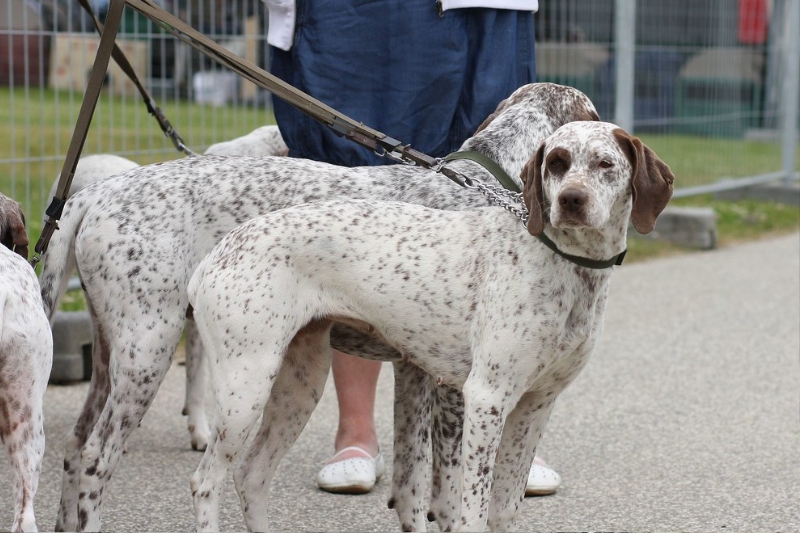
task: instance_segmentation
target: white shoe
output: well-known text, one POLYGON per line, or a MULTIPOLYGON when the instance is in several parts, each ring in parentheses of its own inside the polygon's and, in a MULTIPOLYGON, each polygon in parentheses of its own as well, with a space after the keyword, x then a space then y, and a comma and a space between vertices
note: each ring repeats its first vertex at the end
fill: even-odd
POLYGON ((547 466, 543 460, 536 456, 531 467, 529 474, 525 491, 525 496, 540 496, 553 494, 557 491, 561 483, 561 478, 559 474, 547 466))
POLYGON ((352 446, 343 449, 336 453, 331 459, 320 471, 317 476, 317 483, 321 490, 334 493, 361 494, 370 492, 385 470, 385 463, 380 451, 374 458, 361 448, 352 446), (353 457, 337 461, 334 458, 348 451, 359 451, 364 457, 353 457))

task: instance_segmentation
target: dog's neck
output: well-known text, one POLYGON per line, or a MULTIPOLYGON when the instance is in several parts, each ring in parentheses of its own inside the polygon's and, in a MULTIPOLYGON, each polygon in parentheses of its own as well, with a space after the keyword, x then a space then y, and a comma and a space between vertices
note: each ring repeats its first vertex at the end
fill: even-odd
POLYGON ((465 151, 469 150, 479 152, 492 159, 522 188, 522 183, 520 176, 524 166, 532 157, 545 138, 556 129, 548 120, 536 120, 532 116, 524 119, 520 118, 516 119, 519 123, 529 125, 524 128, 512 128, 507 125, 501 126, 505 121, 496 119, 483 130, 466 140, 458 151, 465 151))
POLYGON ((548 224, 544 230, 545 235, 557 246, 558 250, 564 254, 575 256, 595 261, 604 261, 614 258, 626 250, 627 225, 620 227, 605 228, 601 230, 588 228, 566 229, 557 229, 548 224))

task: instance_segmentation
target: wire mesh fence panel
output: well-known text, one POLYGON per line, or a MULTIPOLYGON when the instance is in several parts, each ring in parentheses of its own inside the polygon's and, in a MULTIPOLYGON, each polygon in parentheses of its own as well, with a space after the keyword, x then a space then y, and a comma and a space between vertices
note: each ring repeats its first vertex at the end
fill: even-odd
MULTIPOLYGON (((0 114, 6 127, 0 139, 0 191, 22 203, 35 234, 49 200, 46 196, 61 170, 99 42, 92 21, 75 0, 0 0, 0 114)), ((212 62, 126 6, 117 41, 136 73, 188 147, 200 153, 210 144, 243 135, 262 125, 273 123, 269 94, 212 62)), ((183 157, 148 112, 138 89, 112 60, 81 155, 112 152, 143 164, 183 157)), ((162 0, 160 5, 234 52, 263 67, 269 63, 266 36, 267 15, 261 0, 238 0, 226 2, 162 0)), ((89 0, 102 21, 109 0, 89 0)))
POLYGON ((634 130, 673 166, 680 187, 689 187, 721 180, 773 173, 781 170, 781 130, 783 102, 780 89, 785 69, 785 13, 791 0, 694 1, 690 0, 621 2, 614 0, 568 0, 560 2, 541 2, 535 21, 537 37, 537 74, 539 80, 565 83, 581 89, 591 97, 603 119, 614 121, 616 106, 616 84, 630 80, 620 79, 614 20, 615 10, 627 4, 635 6, 635 27, 619 29, 635 33, 632 106, 634 130))
MULTIPOLYGON (((633 129, 673 167, 680 187, 711 183, 723 178, 747 177, 780 171, 785 102, 786 15, 792 0, 637 0, 562 0, 557 2, 544 0, 535 18, 538 79, 576 86, 591 97, 604 120, 614 120, 619 104, 632 106, 633 129), (618 31, 635 32, 632 102, 616 102, 616 89, 622 75, 618 31), (620 5, 633 5, 636 24, 618 29, 614 17, 620 5)), ((0 142, 0 191, 22 202, 35 228, 49 200, 45 195, 61 169, 99 40, 88 17, 75 0, 0 0, 0 113, 5 125, 0 142)), ((198 152, 214 142, 231 139, 273 121, 269 95, 184 44, 126 6, 118 40, 137 73, 189 147, 198 152)), ((148 113, 138 92, 116 65, 112 64, 82 154, 115 153, 142 164, 182 157, 148 113)), ((231 50, 264 67, 268 66, 267 17, 263 1, 160 0, 161 6, 231 50)), ((89 0, 102 19, 109 0, 89 0)))

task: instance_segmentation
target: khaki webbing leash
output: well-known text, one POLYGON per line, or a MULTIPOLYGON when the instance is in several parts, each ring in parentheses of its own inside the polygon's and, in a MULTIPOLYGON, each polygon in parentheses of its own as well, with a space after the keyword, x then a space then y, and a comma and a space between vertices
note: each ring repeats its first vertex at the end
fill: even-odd
POLYGON ((41 256, 46 250, 53 233, 57 228, 57 222, 60 218, 75 171, 88 131, 103 84, 117 33, 122 17, 125 0, 111 0, 105 26, 103 30, 95 59, 88 79, 87 86, 74 130, 60 175, 55 195, 45 213, 47 215, 40 238, 37 242, 31 264, 35 268, 39 261, 41 256))
MULTIPOLYGON (((139 79, 129 61, 122 50, 118 46, 115 41, 112 51, 112 57, 114 60, 135 86, 141 95, 147 108, 149 113, 154 117, 165 135, 170 138, 176 149, 187 155, 197 155, 185 145, 183 140, 166 117, 161 109, 156 105, 155 101, 139 79)), ((98 33, 103 35, 103 27, 93 10, 88 0, 78 0, 79 3, 91 17, 98 33)))

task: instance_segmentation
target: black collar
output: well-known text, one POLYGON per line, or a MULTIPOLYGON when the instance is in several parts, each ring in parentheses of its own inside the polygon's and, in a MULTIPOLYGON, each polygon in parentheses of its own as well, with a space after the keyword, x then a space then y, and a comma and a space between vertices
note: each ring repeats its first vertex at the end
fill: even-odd
POLYGON ((607 260, 595 260, 573 255, 567 254, 558 249, 557 245, 548 237, 543 232, 537 236, 540 241, 558 255, 579 266, 592 269, 605 269, 617 265, 621 265, 628 249, 615 256, 607 260))

